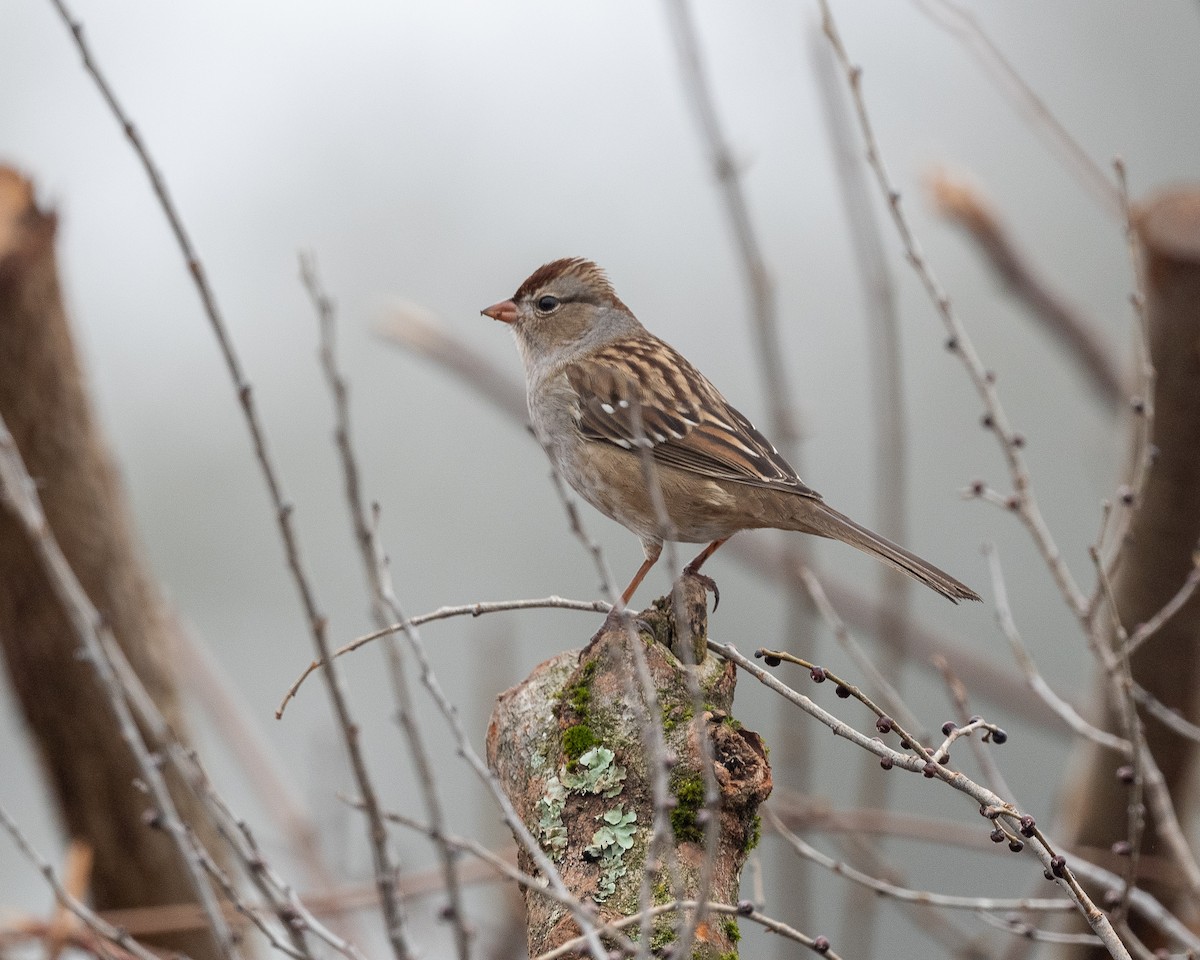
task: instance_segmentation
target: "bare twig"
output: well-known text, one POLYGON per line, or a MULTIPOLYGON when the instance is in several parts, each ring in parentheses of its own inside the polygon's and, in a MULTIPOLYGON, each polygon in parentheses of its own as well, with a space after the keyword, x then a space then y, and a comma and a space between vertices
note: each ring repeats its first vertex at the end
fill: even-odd
MULTIPOLYGON (((320 331, 320 363, 333 400, 335 424, 335 441, 343 474, 345 493, 353 530, 358 543, 373 614, 378 626, 385 627, 395 619, 405 624, 405 617, 393 593, 383 552, 364 502, 360 472, 353 444, 347 383, 337 361, 336 316, 333 302, 323 288, 317 275, 315 257, 302 255, 300 259, 301 279, 317 314, 320 331)), ((448 904, 443 913, 450 922, 459 960, 469 960, 470 942, 454 852, 441 838, 445 828, 445 820, 430 758, 414 711, 397 634, 388 633, 389 643, 384 646, 396 703, 396 717, 408 746, 422 800, 431 825, 431 837, 439 856, 444 876, 448 904)), ((412 629, 409 625, 403 632, 410 634, 412 629)))
MULTIPOLYGON (((1124 162, 1118 157, 1114 163, 1125 230, 1127 249, 1134 285, 1130 300, 1138 330, 1137 345, 1137 373, 1140 395, 1133 402, 1136 418, 1128 484, 1119 497, 1119 505, 1114 508, 1119 515, 1111 527, 1112 551, 1105 564, 1105 572, 1108 577, 1115 577, 1127 548, 1129 531, 1135 514, 1141 507, 1155 457, 1150 439, 1154 436, 1156 383, 1157 377, 1152 357, 1146 283, 1142 262, 1141 243, 1129 195, 1124 162)), ((1102 586, 1098 581, 1088 605, 1089 618, 1094 614, 1101 597, 1102 586)), ((1097 550, 1105 545, 1098 540, 1097 550)))
MULTIPOLYGON (((307 874, 307 885, 311 887, 331 887, 335 881, 334 874, 321 850, 319 829, 305 803, 293 790, 276 754, 272 752, 258 722, 212 653, 184 625, 178 632, 176 650, 181 662, 181 673, 186 676, 207 719, 222 735, 225 746, 232 752, 262 807, 272 812, 272 819, 287 839, 288 849, 307 874)), ((153 722, 148 713, 134 702, 143 725, 153 722)))
MULTIPOLYGON (((752 908, 748 910, 741 906, 734 906, 713 902, 702 902, 694 900, 677 900, 666 904, 660 904, 610 924, 614 930, 626 929, 645 920, 676 912, 688 914, 709 913, 741 918, 758 924, 767 931, 807 947, 814 952, 832 960, 840 960, 840 955, 831 949, 825 937, 810 937, 779 921, 774 920, 752 908)), ((574 952, 583 944, 580 937, 565 942, 554 949, 540 954, 531 960, 557 960, 574 952)))
MULTIPOLYGON (((483 602, 452 606, 444 606, 430 612, 409 618, 406 622, 415 627, 429 622, 461 616, 478 617, 489 613, 533 609, 563 609, 576 611, 608 613, 612 606, 604 600, 580 601, 552 596, 537 599, 483 602)), ((359 637, 338 648, 332 655, 334 659, 350 653, 375 640, 404 631, 405 622, 397 622, 359 637)), ((325 665, 322 660, 313 660, 288 690, 276 711, 276 719, 281 718, 290 700, 295 698, 300 687, 308 676, 325 665)))
MULTIPOLYGON (((706 728, 704 698, 695 670, 697 653, 689 636, 680 643, 680 656, 686 666, 685 681, 692 704, 691 723, 699 753, 701 777, 704 785, 703 821, 704 852, 694 897, 700 908, 683 914, 674 948, 681 957, 690 955, 696 932, 705 917, 704 906, 709 900, 718 849, 720 826, 720 791, 715 772, 712 745, 706 728)), ((626 619, 625 627, 649 713, 646 738, 650 753, 647 764, 656 769, 654 789, 655 830, 650 843, 661 842, 665 846, 673 834, 670 826, 668 805, 671 801, 667 776, 668 764, 657 697, 639 640, 626 619)), ((641 403, 631 406, 635 445, 638 449, 643 475, 663 538, 667 561, 673 573, 678 567, 674 525, 669 515, 651 445, 644 433, 641 403)), ((639 900, 644 915, 652 902, 651 864, 648 859, 639 900)), ((688 624, 681 588, 677 582, 671 593, 677 624, 688 624)), ((640 957, 649 958, 650 919, 647 915, 642 923, 640 957)))
MULTIPOLYGON (((271 911, 280 920, 293 948, 277 947, 310 960, 312 956, 304 935, 309 931, 349 960, 365 960, 358 948, 323 925, 267 860, 248 824, 233 813, 228 804, 214 787, 196 752, 187 748, 164 718, 117 644, 108 641, 107 649, 130 703, 141 725, 150 732, 161 746, 166 757, 192 792, 201 802, 212 823, 271 911)), ((234 887, 221 877, 219 882, 236 912, 251 919, 272 945, 277 944, 273 932, 263 926, 256 909, 247 905, 234 887)), ((151 911, 155 908, 135 908, 151 911)))
MULTIPOLYGON (((695 116, 703 146, 708 155, 728 226, 734 241, 743 283, 748 297, 752 336, 764 393, 767 431, 786 456, 796 461, 801 434, 791 382, 787 374, 775 284, 771 277, 745 192, 741 170, 728 141, 719 116, 689 0, 666 0, 665 8, 678 59, 683 88, 695 116)), ((788 618, 798 631, 803 628, 804 610, 796 587, 788 595, 788 618)), ((784 748, 794 757, 805 755, 807 731, 792 734, 784 748)), ((802 911, 809 898, 804 888, 805 876, 790 876, 794 901, 802 911)), ((804 562, 806 550, 802 541, 794 537, 787 540, 783 551, 796 563, 804 562)), ((793 764, 790 775, 805 783, 809 776, 803 764, 793 764)), ((690 934, 676 946, 681 955, 686 955, 690 949, 690 934)), ((710 802, 715 796, 715 787, 706 772, 707 795, 710 802)), ((716 833, 707 831, 710 848, 716 833)))
POLYGON ((952 909, 985 912, 995 912, 1021 909, 1037 912, 1075 912, 1077 905, 1068 898, 996 898, 963 896, 904 888, 865 873, 820 852, 787 828, 772 810, 768 810, 766 816, 774 828, 800 856, 879 894, 899 901, 952 909))
POLYGON ((138 960, 159 960, 157 955, 139 943, 125 931, 108 923, 78 899, 72 896, 56 874, 53 867, 33 846, 4 807, 0 804, 0 823, 23 855, 42 875, 53 892, 58 903, 72 914, 86 927, 103 940, 113 943, 138 960))
MULTIPOLYGON (((821 99, 842 205, 853 248, 853 257, 866 306, 873 428, 875 433, 875 519, 880 533, 897 543, 908 543, 908 437, 896 291, 878 223, 856 133, 852 128, 847 100, 839 82, 836 62, 818 30, 809 28, 808 35, 811 61, 821 99)), ((880 566, 879 674, 893 678, 901 686, 909 653, 905 627, 911 616, 912 580, 890 567, 880 566)), ((863 888, 852 888, 843 914, 840 940, 849 955, 872 955, 878 923, 879 901, 863 888)), ((886 806, 893 780, 879 777, 872 760, 862 757, 856 796, 860 806, 886 806)), ((851 851, 862 865, 862 856, 851 851)))
POLYGON ((977 189, 967 182, 940 171, 931 176, 930 183, 935 202, 941 213, 962 227, 975 242, 1007 289, 1028 308, 1032 316, 1054 336, 1067 351, 1068 355, 1085 374, 1096 395, 1114 409, 1123 403, 1130 392, 1115 360, 1112 349, 1060 294, 1052 290, 1026 259, 990 205, 977 189))
POLYGON ((1124 655, 1131 655, 1144 643, 1155 635, 1191 598, 1200 584, 1200 546, 1198 546, 1195 558, 1196 564, 1176 593, 1155 615, 1135 628, 1125 641, 1124 655))
MULTIPOLYGON (((651 834, 645 852, 638 902, 642 915, 639 931, 637 960, 651 960, 652 917, 649 913, 657 874, 667 865, 673 887, 679 892, 682 883, 672 845, 673 833, 668 809, 673 800, 670 790, 668 758, 659 699, 644 651, 627 618, 622 618, 642 697, 633 701, 641 714, 639 718, 651 786, 652 802, 651 834)), ((677 551, 674 540, 675 530, 668 513, 651 447, 645 436, 642 405, 636 401, 631 407, 635 441, 643 476, 663 539, 667 563, 673 574, 678 568, 677 551)), ((688 955, 694 934, 694 924, 701 921, 697 912, 690 924, 687 915, 682 918, 684 930, 676 935, 681 955, 688 955)), ((715 831, 706 830, 705 873, 701 886, 708 887, 715 850, 715 831)), ((699 744, 706 742, 701 718, 703 711, 702 697, 697 703, 697 690, 692 692, 692 716, 699 744)), ((677 624, 687 624, 679 589, 672 589, 677 624)), ((707 787, 712 780, 710 764, 704 762, 710 773, 706 778, 706 809, 716 825, 707 787)), ((680 651, 694 661, 694 651, 690 642, 683 642, 680 651)), ((696 899, 707 900, 708 893, 705 889, 696 899)), ((715 781, 711 793, 716 796, 715 781)))
POLYGON ((994 374, 985 368, 947 293, 929 265, 901 205, 901 197, 885 167, 862 92, 862 69, 853 63, 843 43, 827 0, 818 0, 822 15, 822 25, 847 76, 870 167, 884 197, 908 259, 940 316, 948 336, 947 345, 961 360, 985 408, 984 425, 994 432, 1007 464, 1014 487, 1014 510, 1028 530, 1069 608, 1079 616, 1087 610, 1087 599, 1075 581, 1042 515, 1033 491, 1032 482, 1023 454, 1024 438, 1010 424, 996 391, 994 374))
POLYGON ((1121 206, 1117 189, 1080 143, 1067 129, 983 29, 975 15, 963 5, 952 0, 915 0, 916 6, 928 15, 930 19, 956 37, 975 54, 984 70, 997 84, 999 88, 1030 121, 1035 131, 1041 132, 1062 157, 1078 179, 1108 213, 1119 216, 1121 206))
POLYGON ((1014 917, 996 917, 986 912, 980 912, 979 916, 982 921, 1012 935, 1035 942, 1071 945, 1099 946, 1103 945, 1099 937, 1091 934, 1077 934, 1041 929, 1014 917))
MULTIPOLYGON (((579 900, 568 891, 547 886, 540 878, 526 874, 509 860, 472 839, 446 834, 444 838, 447 844, 459 851, 471 854, 485 862, 501 875, 534 892, 558 902, 574 913, 579 908, 579 900)), ((427 834, 431 833, 431 828, 412 818, 396 813, 387 813, 387 817, 390 821, 427 834)), ((589 924, 595 929, 609 937, 621 928, 615 925, 601 924, 593 919, 589 924)), ((618 934, 620 947, 631 955, 636 950, 629 940, 618 934)), ((589 938, 585 934, 573 941, 576 948, 588 945, 589 938)))
POLYGON ((195 895, 208 914, 221 955, 231 959, 240 956, 212 889, 207 881, 189 833, 177 811, 162 774, 141 735, 108 652, 109 631, 59 547, 43 511, 34 481, 29 477, 15 443, 6 426, 0 420, 0 503, 22 526, 79 642, 80 656, 91 665, 107 697, 123 739, 135 761, 160 824, 173 841, 182 858, 195 895))
POLYGON ((1133 690, 1134 700, 1149 714, 1154 717, 1175 733, 1188 739, 1200 742, 1200 727, 1190 722, 1173 709, 1168 707, 1143 687, 1135 683, 1133 690))
MULTIPOLYGON (((1015 806, 962 773, 936 762, 926 748, 913 743, 918 755, 896 751, 878 739, 869 738, 776 678, 739 653, 732 645, 722 645, 709 640, 709 649, 729 660, 830 729, 837 736, 843 738, 887 761, 886 765, 940 780, 977 802, 983 814, 1011 837, 1016 849, 1021 849, 1020 841, 1014 835, 1019 832, 1037 842, 1029 846, 1042 862, 1045 869, 1057 879, 1114 958, 1129 960, 1129 954, 1106 916, 1092 901, 1060 854, 1036 825, 1033 818, 1021 813, 1015 806)), ((862 699, 858 692, 851 688, 854 695, 862 699)))
POLYGON ((850 633, 841 617, 829 599, 820 581, 808 566, 799 570, 799 575, 814 605, 832 632, 839 645, 843 647, 859 669, 863 672, 893 715, 903 718, 904 723, 923 736, 922 723, 909 709, 897 691, 881 670, 865 652, 850 633))
POLYGON ((745 195, 738 165, 722 131, 687 0, 666 0, 666 7, 683 77, 685 92, 691 102, 720 189, 725 210, 739 255, 739 263, 749 295, 759 365, 764 372, 763 384, 769 413, 767 425, 779 446, 788 453, 800 436, 788 379, 783 363, 784 353, 780 340, 775 290, 767 268, 745 195))
MULTIPOLYGON (((1130 751, 1129 757, 1132 776, 1126 809, 1128 854, 1124 870, 1124 880, 1119 897, 1111 912, 1115 923, 1124 923, 1127 915, 1129 893, 1136 883, 1146 825, 1143 799, 1145 787, 1144 767, 1148 758, 1149 746, 1145 743, 1143 725, 1132 694, 1133 680, 1130 663, 1128 638, 1111 584, 1097 547, 1093 546, 1090 551, 1104 601, 1102 607, 1109 612, 1111 620, 1111 650, 1105 650, 1101 661, 1108 674, 1111 703, 1124 730, 1127 741, 1145 748, 1130 751)), ((1100 648, 1103 640, 1097 638, 1096 647, 1100 648)), ((1094 629, 1103 631, 1103 626, 1097 625, 1094 629)))
POLYGON ((991 572, 997 622, 1008 640, 1018 664, 1031 688, 1072 731, 1100 745, 1129 755, 1131 747, 1129 742, 1089 723, 1073 706, 1058 695, 1040 674, 1020 635, 1013 616, 1002 571, 994 545, 988 543, 983 547, 991 572))
MULTIPOLYGON (((982 772, 983 777, 988 786, 996 792, 1002 795, 1015 798, 1016 794, 1009 786, 991 752, 985 748, 979 738, 968 737, 968 743, 982 772)), ((944 658, 936 658, 935 665, 941 672, 953 700, 958 717, 959 729, 969 727, 975 719, 970 711, 967 689, 951 668, 944 658)))
MULTIPOLYGON (((905 838, 928 844, 950 845, 977 851, 993 851, 998 849, 986 835, 966 826, 928 817, 919 817, 888 810, 829 809, 826 802, 790 795, 788 791, 775 788, 769 804, 770 809, 793 831, 863 834, 869 833, 887 837, 905 838)), ((1131 893, 1130 908, 1184 949, 1200 952, 1200 935, 1192 932, 1158 900, 1144 890, 1134 889, 1131 893)), ((1067 851, 1073 873, 1104 889, 1117 890, 1123 881, 1119 875, 1082 859, 1076 852, 1067 851)))

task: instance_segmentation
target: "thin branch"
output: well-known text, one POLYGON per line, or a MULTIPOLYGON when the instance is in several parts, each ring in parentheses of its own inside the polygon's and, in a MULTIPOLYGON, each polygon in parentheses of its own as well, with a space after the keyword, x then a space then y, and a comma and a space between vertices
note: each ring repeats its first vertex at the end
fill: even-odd
POLYGON ((725 211, 739 255, 739 263, 749 295, 759 365, 764 373, 763 384, 768 411, 767 426, 780 447, 789 453, 801 434, 794 413, 795 408, 783 360, 785 354, 780 341, 776 296, 746 199, 739 168, 721 128, 690 9, 687 0, 666 0, 666 8, 683 78, 684 90, 692 105, 722 197, 725 211))
POLYGON ((1128 756, 1132 747, 1129 742, 1091 724, 1069 703, 1059 696, 1040 674, 1020 635, 1012 612, 1002 571, 995 547, 989 543, 983 547, 991 572, 997 623, 1008 640, 1016 660, 1030 687, 1072 731, 1100 745, 1120 752, 1128 756))
POLYGON ((1014 487, 1015 511, 1027 528, 1069 608, 1081 616, 1087 610, 1087 599, 1074 579, 1042 515, 1033 490, 1031 477, 1021 450, 1025 441, 1010 424, 996 390, 994 374, 985 368, 947 293, 929 265, 901 206, 901 195, 892 182, 884 163, 862 92, 862 69, 853 64, 841 38, 827 0, 819 0, 823 28, 847 77, 866 150, 867 160, 885 200, 909 262, 940 316, 948 336, 947 346, 962 362, 985 408, 984 426, 994 432, 1007 464, 1014 487))
POLYGON ((880 669, 866 653, 851 634, 826 593, 820 581, 810 568, 806 566, 799 571, 799 575, 814 605, 832 632, 838 644, 843 647, 855 664, 869 679, 892 715, 902 718, 904 723, 923 736, 923 725, 907 706, 898 692, 880 669))
MULTIPOLYGON (((875 456, 874 480, 875 520, 882 535, 898 543, 908 543, 909 443, 896 290, 874 207, 860 143, 852 126, 846 95, 839 82, 836 62, 817 29, 807 30, 811 60, 821 100, 841 201, 853 249, 853 259, 865 302, 875 456)), ((877 672, 902 682, 910 652, 904 627, 911 618, 913 582, 891 566, 879 566, 880 583, 879 660, 877 672)), ((862 888, 854 888, 843 912, 841 938, 849 954, 872 955, 878 924, 879 901, 862 888)), ((858 774, 857 801, 860 805, 885 806, 893 781, 878 776, 872 761, 863 756, 858 774)), ((861 866, 866 863, 861 852, 856 854, 861 866)), ((898 699, 890 705, 894 712, 899 705, 898 699)))
MULTIPOLYGON (((976 851, 992 851, 997 849, 986 835, 966 826, 928 817, 918 817, 887 810, 859 809, 830 810, 826 801, 815 801, 811 798, 794 796, 788 791, 775 788, 768 806, 791 830, 859 834, 871 833, 881 836, 913 840, 925 844, 951 845, 976 851)), ((1130 901, 1132 910, 1185 950, 1200 953, 1200 935, 1191 931, 1158 900, 1144 890, 1133 889, 1130 901)), ((1077 852, 1067 851, 1072 871, 1090 883, 1108 890, 1118 890, 1123 879, 1115 873, 1085 860, 1077 852)))
MULTIPOLYGON (((200 929, 207 925, 202 912, 195 904, 175 904, 160 906, 117 909, 99 912, 100 918, 136 936, 200 929)), ((331 916, 379 909, 378 889, 371 883, 354 883, 314 889, 304 893, 304 903, 308 909, 306 916, 294 915, 291 922, 295 925, 304 926, 310 916, 331 916)), ((398 886, 398 894, 404 902, 419 902, 444 892, 444 877, 439 866, 431 869, 406 872, 398 886)), ((502 878, 492 867, 480 863, 462 867, 461 874, 465 885, 485 885, 502 878)), ((275 912, 275 905, 269 901, 247 903, 249 909, 260 912, 275 912)), ((515 864, 516 853, 513 847, 499 851, 500 856, 515 864)), ((231 905, 226 905, 226 914, 233 922, 242 918, 231 905)))
MULTIPOLYGON (((1017 830, 1037 843, 1030 845, 1049 873, 1059 881, 1111 955, 1118 960, 1129 960, 1129 954, 1107 918, 1082 887, 1062 855, 1051 844, 1030 816, 1023 814, 1012 804, 959 771, 940 764, 919 744, 913 744, 921 756, 895 751, 878 739, 869 738, 776 678, 739 653, 732 645, 722 645, 709 640, 709 647, 828 727, 833 733, 880 757, 886 767, 921 773, 928 778, 940 780, 979 803, 981 813, 1006 832, 1017 830)), ((1023 845, 1014 838, 1009 844, 1018 851, 1023 845)))
POLYGON ((1101 939, 1092 934, 1075 934, 1041 929, 1016 918, 997 917, 985 912, 980 912, 979 916, 982 921, 1007 933, 1035 942, 1069 945, 1098 946, 1103 945, 1101 939))
POLYGON ((57 876, 52 865, 39 854, 4 807, 0 804, 0 823, 23 855, 42 875, 53 892, 57 902, 99 937, 116 945, 138 960, 161 960, 157 955, 139 943, 125 931, 108 923, 83 903, 70 894, 57 876))
MULTIPOLYGON (((968 727, 979 719, 971 714, 967 689, 943 657, 935 659, 935 665, 942 674, 957 711, 959 730, 968 727)), ((968 745, 971 749, 989 787, 999 794, 1015 798, 1016 794, 1011 788, 990 751, 986 749, 979 738, 968 737, 968 745)))
MULTIPOLYGON (((443 837, 447 844, 459 851, 471 854, 488 864, 498 873, 530 891, 560 903, 574 914, 579 908, 581 902, 568 891, 549 886, 540 878, 523 872, 517 866, 475 840, 447 834, 443 837)), ((596 931, 606 936, 616 935, 619 947, 628 954, 634 953, 636 949, 628 939, 619 934, 619 930, 630 924, 603 924, 592 918, 589 925, 596 931)), ((429 835, 432 828, 410 817, 397 813, 384 814, 389 821, 429 835)), ((588 945, 590 937, 583 935, 572 941, 575 949, 588 945)), ((602 953, 603 960, 608 960, 607 955, 602 953)), ((354 806, 360 806, 353 801, 348 801, 354 806)))
MULTIPOLYGON (((151 733, 182 780, 201 803, 210 820, 269 908, 281 922, 296 952, 309 959, 312 955, 305 940, 304 932, 310 932, 349 960, 365 960, 358 948, 323 925, 270 864, 247 823, 234 814, 228 804, 215 788, 197 753, 184 745, 159 710, 118 645, 108 641, 107 649, 131 706, 142 726, 151 733)), ((224 884, 223 888, 239 914, 249 916, 254 908, 247 907, 233 887, 224 884)), ((271 943, 274 935, 262 927, 256 917, 251 917, 271 943)), ((156 908, 136 908, 150 911, 156 908)))
POLYGON ((953 0, 915 0, 915 5, 933 21, 957 38, 975 54, 980 64, 1004 94, 1061 155, 1076 177, 1109 214, 1119 215, 1121 206, 1118 191, 1099 165, 1090 156, 1079 141, 1072 135, 983 29, 974 13, 953 0))
POLYGON ((1058 340, 1078 368, 1084 372, 1095 394, 1114 410, 1125 401, 1130 391, 1119 369, 1111 347, 1087 321, 1039 276, 1010 235, 996 212, 978 190, 967 182, 939 171, 931 177, 930 186, 939 212, 963 228, 974 241, 1008 291, 1028 308, 1031 315, 1058 340))
MULTIPOLYGON (((1153 364, 1149 318, 1147 312, 1146 278, 1143 270, 1141 241, 1129 195, 1124 162, 1119 157, 1114 162, 1124 223, 1127 252, 1135 288, 1129 297, 1137 327, 1137 377, 1141 396, 1134 399, 1133 408, 1137 415, 1131 465, 1132 475, 1119 497, 1118 518, 1111 531, 1112 552, 1105 565, 1105 574, 1111 578, 1115 577, 1128 544, 1128 535, 1135 513, 1140 509, 1155 457, 1153 447, 1157 375, 1153 364)), ((1087 608, 1090 619, 1101 599, 1101 585, 1098 581, 1087 608)), ((1098 542, 1098 550, 1104 545, 1098 542)))
MULTIPOLYGON (((614 929, 626 929, 645 920, 671 913, 680 912, 695 914, 701 912, 741 918, 758 924, 768 932, 779 935, 788 940, 799 943, 821 956, 835 960, 841 960, 840 955, 831 949, 825 937, 810 937, 779 921, 774 920, 750 907, 692 900, 677 900, 669 903, 656 905, 638 913, 621 919, 610 925, 614 929)), ((582 938, 575 938, 565 942, 552 950, 540 954, 531 960, 558 960, 577 950, 582 944, 582 938)))
POLYGON ((34 481, 27 472, 15 442, 4 423, 0 419, 0 504, 20 523, 78 641, 80 658, 91 665, 112 709, 120 734, 138 768, 144 789, 149 794, 160 826, 169 834, 181 858, 195 894, 208 915, 220 954, 231 960, 240 956, 214 893, 195 854, 191 838, 178 813, 161 772, 139 730, 108 652, 109 630, 60 549, 41 506, 34 481))
MULTIPOLYGON (((361 557, 373 615, 378 625, 384 627, 392 620, 406 621, 393 592, 382 550, 364 502, 360 472, 353 444, 347 383, 338 365, 335 309, 317 274, 315 257, 302 255, 300 259, 301 279, 317 314, 320 331, 320 363, 333 400, 335 423, 335 442, 342 468, 346 500, 361 557)), ((459 960, 469 960, 470 941, 454 852, 441 838, 445 828, 445 818, 434 778, 433 766, 414 711, 398 637, 390 632, 385 649, 396 705, 395 715, 408 746, 422 800, 432 828, 431 837, 439 856, 444 876, 448 905, 443 913, 450 922, 459 960)))
MULTIPOLYGON (((1136 884, 1146 825, 1143 799, 1145 788, 1144 769, 1150 749, 1144 738, 1144 729, 1132 695, 1133 679, 1128 648, 1127 635, 1112 587, 1097 547, 1093 546, 1090 551, 1104 600, 1103 607, 1109 611, 1111 619, 1111 649, 1102 660, 1107 671, 1113 704, 1128 741, 1146 748, 1130 751, 1129 758, 1133 774, 1127 805, 1127 841, 1129 850, 1124 869, 1124 881, 1118 899, 1111 911, 1115 923, 1124 923, 1127 917, 1129 893, 1136 884)), ((1104 641, 1097 639, 1097 650, 1104 641)), ((1098 624, 1094 630, 1103 630, 1098 624)))
MULTIPOLYGON (((689 636, 680 643, 679 656, 687 668, 684 675, 692 709, 691 724, 699 756, 701 777, 704 785, 704 805, 698 815, 703 826, 704 852, 694 896, 701 908, 684 914, 673 946, 679 956, 690 956, 696 932, 705 919, 704 905, 709 900, 720 838, 720 790, 716 775, 711 740, 706 729, 704 695, 695 670, 697 653, 689 636)), ((649 753, 646 764, 654 771, 654 828, 651 839, 652 848, 659 842, 665 846, 674 836, 670 823, 668 805, 671 801, 667 772, 668 768, 661 711, 641 643, 628 620, 624 619, 628 643, 632 650, 649 716, 645 736, 649 753)), ((672 572, 679 568, 675 540, 675 528, 668 511, 657 466, 651 451, 652 443, 645 437, 641 403, 634 403, 631 408, 635 447, 638 451, 643 477, 664 542, 664 551, 672 572)), ((689 623, 680 584, 676 581, 671 594, 677 625, 689 623)), ((651 904, 652 887, 651 864, 648 858, 638 901, 644 913, 651 904)), ((651 923, 646 915, 642 924, 639 957, 649 958, 651 923)), ((682 891, 681 881, 677 876, 675 885, 682 891)))
MULTIPOLYGON (((453 606, 444 606, 428 613, 415 616, 403 622, 397 622, 357 638, 334 651, 332 657, 336 659, 380 638, 404 631, 406 622, 411 626, 419 626, 429 622, 461 616, 478 617, 489 613, 533 609, 563 609, 575 611, 608 613, 612 606, 604 600, 581 601, 551 596, 545 598, 521 600, 482 602, 453 606)), ((294 699, 307 677, 325 665, 325 661, 313 660, 288 690, 276 711, 276 719, 281 718, 290 700, 294 699)))
POLYGON ((1188 721, 1176 710, 1168 707, 1143 687, 1135 683, 1132 693, 1135 700, 1147 713, 1154 717, 1175 733, 1193 741, 1200 742, 1200 727, 1188 721))
MULTIPOLYGON (((321 848, 319 829, 302 799, 296 796, 276 755, 271 750, 257 721, 209 649, 197 641, 192 631, 182 626, 177 632, 176 652, 180 659, 180 673, 188 678, 198 704, 236 759, 261 807, 272 811, 272 819, 286 837, 288 850, 307 873, 307 885, 316 888, 332 888, 336 879, 321 848)), ((215 792, 196 754, 175 741, 175 735, 162 718, 151 713, 152 702, 140 703, 140 693, 131 699, 143 725, 159 734, 157 724, 162 721, 164 743, 170 740, 172 760, 198 797, 220 808, 219 814, 233 825, 239 821, 215 792)), ((252 879, 256 877, 256 866, 264 862, 260 852, 255 849, 242 861, 252 879)), ((134 685, 123 676, 127 692, 134 685)), ((117 660, 118 669, 124 671, 126 664, 117 660)))
POLYGON ((1153 617, 1136 627, 1125 643, 1123 652, 1124 656, 1130 656, 1144 643, 1155 635, 1191 598, 1200 584, 1200 545, 1193 559, 1195 565, 1180 588, 1153 617))
POLYGON ((766 815, 772 826, 801 857, 876 893, 898 901, 949 909, 994 912, 1014 910, 1027 910, 1037 912, 1075 912, 1079 907, 1069 898, 1002 898, 974 897, 939 893, 902 887, 865 873, 848 864, 825 855, 788 829, 772 810, 768 810, 766 815))

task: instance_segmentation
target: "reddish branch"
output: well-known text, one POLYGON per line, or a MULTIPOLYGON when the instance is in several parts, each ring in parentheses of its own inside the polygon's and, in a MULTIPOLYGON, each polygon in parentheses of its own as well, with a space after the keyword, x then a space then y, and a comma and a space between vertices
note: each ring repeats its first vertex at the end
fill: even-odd
POLYGON ((1083 371, 1096 395, 1112 407, 1117 407, 1129 394, 1111 348, 1090 324, 1056 291, 1051 288, 1026 259, 987 200, 971 185, 940 173, 930 180, 936 205, 942 214, 963 228, 975 242, 1009 292, 1027 307, 1035 319, 1057 339, 1071 360, 1083 371))

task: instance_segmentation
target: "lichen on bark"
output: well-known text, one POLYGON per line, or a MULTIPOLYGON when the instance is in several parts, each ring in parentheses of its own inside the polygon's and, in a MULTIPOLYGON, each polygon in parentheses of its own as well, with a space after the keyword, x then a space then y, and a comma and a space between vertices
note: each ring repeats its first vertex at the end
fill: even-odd
MULTIPOLYGON (((770 769, 761 739, 730 718, 736 678, 733 664, 706 656, 693 668, 686 667, 675 654, 685 643, 702 655, 707 637, 706 596, 698 582, 683 580, 679 620, 672 599, 664 597, 635 617, 636 637, 610 618, 583 651, 571 650, 540 664, 524 682, 500 695, 488 728, 488 761, 522 818, 556 865, 570 891, 594 903, 599 917, 607 921, 636 913, 654 809, 643 723, 650 716, 660 723, 667 749, 676 758, 669 783, 677 805, 672 812, 674 875, 663 870, 652 885, 655 903, 696 894, 704 858, 703 833, 698 818, 705 797, 700 736, 707 737, 720 799, 718 841, 711 892, 712 900, 737 903, 740 870, 760 830, 757 808, 770 792, 770 769), (654 683, 659 710, 652 715, 641 696, 629 644, 641 644, 654 683), (689 690, 687 670, 695 670, 701 696, 698 706, 689 690)), ((549 950, 578 935, 578 929, 567 910, 535 891, 525 890, 530 956, 549 950)), ((701 959, 736 956, 735 928, 711 918, 698 929, 692 955, 701 959)), ((666 943, 676 920, 668 915, 656 921, 654 937, 666 943)), ((521 869, 537 873, 531 857, 521 852, 521 869)))

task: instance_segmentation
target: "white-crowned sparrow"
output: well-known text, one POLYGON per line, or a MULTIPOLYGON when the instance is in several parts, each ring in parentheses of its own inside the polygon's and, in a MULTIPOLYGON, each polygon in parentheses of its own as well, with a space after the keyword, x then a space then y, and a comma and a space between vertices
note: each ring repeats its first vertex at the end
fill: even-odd
POLYGON ((591 261, 569 257, 542 266, 523 282, 513 297, 485 309, 482 314, 509 325, 515 335, 526 373, 528 405, 534 429, 563 477, 589 503, 639 536, 646 558, 622 596, 626 604, 662 551, 663 531, 636 447, 639 437, 651 450, 674 541, 709 544, 684 570, 693 576, 719 546, 739 530, 766 528, 796 530, 841 541, 883 560, 951 600, 980 599, 974 591, 928 562, 840 514, 804 483, 771 443, 678 351, 646 330, 616 294, 604 272, 591 261))

